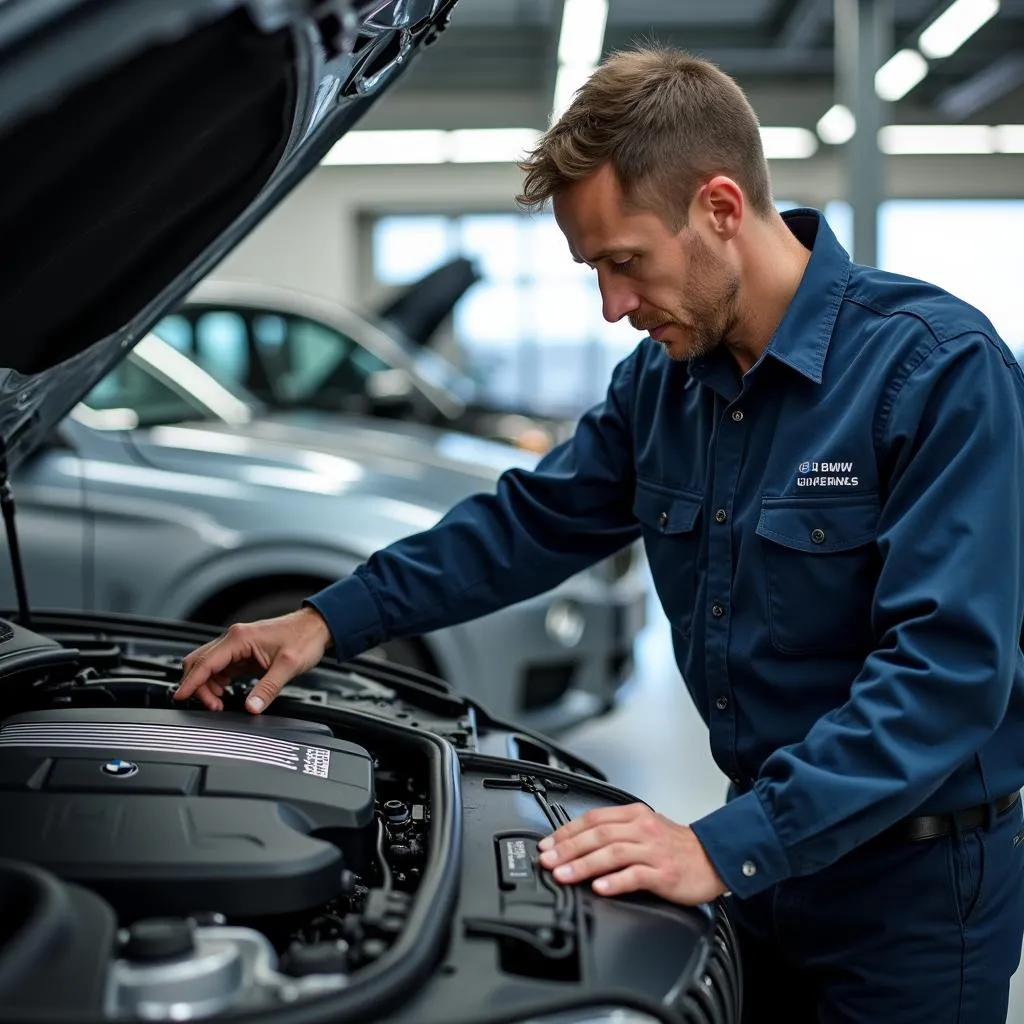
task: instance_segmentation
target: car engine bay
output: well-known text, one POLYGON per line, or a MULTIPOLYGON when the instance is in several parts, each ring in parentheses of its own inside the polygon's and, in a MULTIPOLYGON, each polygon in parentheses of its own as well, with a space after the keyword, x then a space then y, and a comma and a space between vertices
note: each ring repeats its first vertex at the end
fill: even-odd
POLYGON ((543 1007, 579 1006, 581 997, 636 1011, 635 1021, 738 1021, 738 966, 732 932, 720 908, 674 908, 648 897, 600 901, 585 887, 560 886, 536 864, 536 844, 548 831, 588 808, 628 799, 601 780, 600 773, 539 737, 501 725, 430 677, 363 658, 344 667, 326 663, 291 686, 267 714, 255 717, 242 710, 249 680, 230 689, 222 713, 172 705, 182 654, 209 637, 204 628, 54 613, 36 617, 33 631, 4 619, 0 648, 0 1021, 271 1020, 364 1020, 415 1021, 534 1020, 543 1007), (496 998, 511 1012, 495 1017, 496 998))

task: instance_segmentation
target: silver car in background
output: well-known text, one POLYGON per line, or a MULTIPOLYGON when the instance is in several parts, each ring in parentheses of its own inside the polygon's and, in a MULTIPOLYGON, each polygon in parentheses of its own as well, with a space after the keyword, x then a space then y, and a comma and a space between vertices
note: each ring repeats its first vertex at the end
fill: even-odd
MULTIPOLYGON (((19 520, 31 601, 40 606, 126 613, 220 624, 269 616, 296 607, 304 596, 345 575, 379 547, 433 525, 456 500, 493 487, 503 469, 536 461, 533 454, 474 437, 412 424, 356 417, 334 417, 328 430, 315 417, 269 412, 242 390, 222 383, 152 333, 65 419, 54 438, 18 470, 19 520)), ((608 708, 632 667, 633 642, 644 621, 646 580, 636 544, 545 594, 463 625, 387 645, 380 656, 441 676, 494 714, 552 733, 608 708)), ((5 579, 0 598, 13 605, 13 588, 5 579)))
MULTIPOLYGON (((464 279, 445 284, 442 271, 457 269, 448 264, 414 285, 404 299, 433 305, 414 334, 404 334, 397 325, 380 316, 364 315, 338 302, 290 288, 259 282, 207 278, 195 287, 183 303, 154 326, 153 332, 221 377, 238 383, 272 409, 314 409, 324 414, 350 412, 437 426, 501 441, 541 453, 571 435, 574 423, 515 409, 499 409, 486 401, 482 385, 429 345, 443 310, 450 312, 470 282, 464 279)), ((410 312, 405 323, 416 319, 410 312)))

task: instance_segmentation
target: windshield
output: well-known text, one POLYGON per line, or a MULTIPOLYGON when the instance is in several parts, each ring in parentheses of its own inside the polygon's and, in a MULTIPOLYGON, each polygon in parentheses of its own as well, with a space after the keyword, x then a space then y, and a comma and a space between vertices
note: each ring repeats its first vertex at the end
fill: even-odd
POLYGON ((80 404, 87 411, 84 417, 94 427, 112 429, 134 429, 201 420, 214 420, 233 423, 247 422, 259 408, 256 400, 240 389, 216 378, 154 335, 149 335, 141 341, 125 360, 93 387, 80 404))
POLYGON ((244 388, 275 407, 314 406, 360 410, 370 390, 369 383, 374 375, 392 368, 389 363, 335 328, 299 314, 226 305, 191 306, 160 321, 153 331, 176 349, 188 355, 219 380, 244 388))

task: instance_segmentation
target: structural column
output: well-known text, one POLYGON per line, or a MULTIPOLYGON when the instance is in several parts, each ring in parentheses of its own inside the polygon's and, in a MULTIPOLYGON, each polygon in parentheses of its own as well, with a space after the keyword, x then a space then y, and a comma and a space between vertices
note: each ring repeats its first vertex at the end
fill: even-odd
POLYGON ((854 115, 857 130, 843 148, 846 197, 852 208, 854 261, 875 266, 878 260, 877 223, 879 207, 886 195, 884 160, 878 146, 878 132, 884 122, 886 104, 875 95, 874 73, 891 56, 893 33, 892 0, 834 0, 836 101, 846 106, 854 115))

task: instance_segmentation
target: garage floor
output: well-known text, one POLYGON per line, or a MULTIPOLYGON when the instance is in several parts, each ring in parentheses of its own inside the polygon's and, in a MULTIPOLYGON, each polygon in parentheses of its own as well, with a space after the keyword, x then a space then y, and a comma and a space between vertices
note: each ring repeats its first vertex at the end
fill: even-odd
MULTIPOLYGON (((721 804, 727 782, 710 758, 706 728, 697 715, 682 682, 673 657, 669 628, 657 603, 650 608, 649 625, 638 641, 636 674, 623 693, 621 706, 600 720, 583 725, 560 738, 563 745, 602 768, 615 784, 637 795, 663 814, 677 821, 691 821, 721 804)), ((1024 969, 1014 977, 1007 1022, 1024 1022, 1024 969)))

